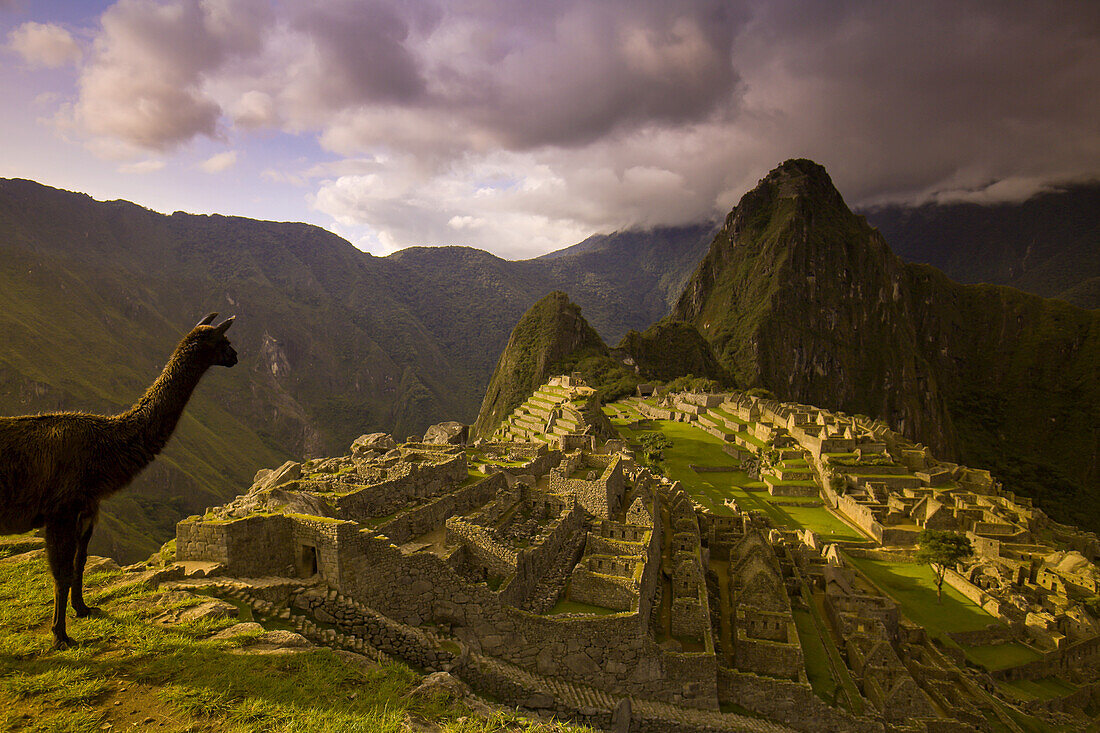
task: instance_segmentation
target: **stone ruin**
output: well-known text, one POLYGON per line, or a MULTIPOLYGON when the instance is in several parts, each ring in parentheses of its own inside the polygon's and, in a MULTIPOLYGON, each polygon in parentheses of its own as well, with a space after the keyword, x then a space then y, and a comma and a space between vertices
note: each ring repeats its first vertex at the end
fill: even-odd
MULTIPOLYGON (((461 425, 429 430, 424 441, 399 444, 386 434, 362 435, 343 457, 295 462, 259 474, 247 494, 177 525, 176 556, 188 576, 178 584, 213 591, 246 587, 260 614, 282 619, 313 639, 380 658, 395 656, 426 670, 446 670, 502 702, 608 729, 636 731, 942 731, 980 727, 997 711, 983 708, 958 664, 929 643, 924 630, 901 619, 897 605, 854 574, 836 547, 810 532, 774 528, 766 517, 727 500, 723 512, 708 512, 681 486, 638 465, 627 440, 603 440, 583 385, 575 376, 552 379, 503 423, 494 440, 469 444, 461 425), (813 588, 823 593, 821 638, 836 638, 832 660, 854 683, 828 702, 811 690, 797 617, 809 618, 813 588)), ((974 561, 953 571, 948 581, 1012 624, 1009 638, 1025 638, 1050 652, 1030 674, 1097 662, 1096 619, 1065 599, 1097 584, 1095 539, 1054 523, 981 472, 943 463, 876 423, 802 406, 728 395, 676 395, 657 405, 634 401, 642 414, 691 422, 724 440, 728 454, 754 460, 762 492, 797 499, 808 495, 806 484, 883 549, 845 548, 845 552, 906 552, 920 526, 948 526, 967 532, 980 552, 974 561), (1042 543, 1053 536, 1069 551, 1042 543)))

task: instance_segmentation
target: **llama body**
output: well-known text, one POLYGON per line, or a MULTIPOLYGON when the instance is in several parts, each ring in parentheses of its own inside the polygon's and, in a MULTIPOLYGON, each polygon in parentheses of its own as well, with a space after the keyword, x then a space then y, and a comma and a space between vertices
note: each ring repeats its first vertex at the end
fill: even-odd
POLYGON ((115 417, 72 412, 0 419, 0 533, 20 533, 44 526, 48 560, 55 583, 55 608, 52 628, 56 646, 63 647, 72 643, 65 631, 65 613, 70 593, 75 614, 80 618, 94 612, 82 599, 83 575, 88 545, 102 500, 125 487, 161 451, 171 435, 195 387, 211 365, 234 366, 238 357, 224 335, 233 318, 216 327, 210 325, 217 314, 210 314, 182 339, 160 376, 131 409, 115 417))

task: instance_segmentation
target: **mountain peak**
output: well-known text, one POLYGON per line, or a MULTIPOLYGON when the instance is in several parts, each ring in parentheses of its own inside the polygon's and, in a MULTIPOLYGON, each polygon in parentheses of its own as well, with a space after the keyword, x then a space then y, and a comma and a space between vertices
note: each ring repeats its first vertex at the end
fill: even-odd
POLYGON ((581 352, 604 355, 609 351, 598 334, 581 315, 581 309, 563 292, 554 290, 532 305, 515 326, 493 373, 473 431, 478 436, 489 436, 504 417, 513 411, 522 401, 551 375, 550 370, 565 358, 581 352))
POLYGON ((739 233, 754 229, 756 233, 776 232, 781 225, 802 221, 809 224, 826 219, 841 221, 856 220, 856 216, 850 211, 824 167, 808 159, 791 159, 782 163, 762 178, 754 189, 745 194, 727 219, 727 226, 739 233))

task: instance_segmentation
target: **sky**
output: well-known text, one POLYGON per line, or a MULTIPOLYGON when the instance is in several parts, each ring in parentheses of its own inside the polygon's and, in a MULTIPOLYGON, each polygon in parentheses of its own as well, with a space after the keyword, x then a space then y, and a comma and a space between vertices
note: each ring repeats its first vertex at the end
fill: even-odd
POLYGON ((616 229, 694 223, 724 216, 760 178, 784 159, 807 156, 826 166, 849 205, 866 207, 888 202, 1015 201, 1069 183, 1100 178, 1100 2, 759 0, 310 0, 0 0, 0 177, 23 177, 107 200, 123 198, 162 212, 216 213, 317 224, 380 256, 414 245, 470 245, 510 259, 531 257, 616 229))

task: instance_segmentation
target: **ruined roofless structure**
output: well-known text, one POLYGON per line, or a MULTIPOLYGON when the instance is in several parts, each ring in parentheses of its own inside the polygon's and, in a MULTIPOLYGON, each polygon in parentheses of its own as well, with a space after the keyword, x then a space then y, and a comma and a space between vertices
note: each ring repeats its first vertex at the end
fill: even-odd
MULTIPOLYGON (((601 408, 625 428, 623 439, 604 440, 606 427, 593 418, 593 391, 572 374, 552 379, 503 422, 491 441, 467 444, 460 428, 432 430, 432 442, 397 443, 387 434, 364 435, 341 457, 295 462, 259 474, 247 494, 177 525, 177 585, 243 598, 263 617, 280 618, 316 641, 378 657, 395 656, 425 670, 447 670, 500 701, 607 729, 639 731, 897 731, 981 729, 1010 703, 997 686, 1019 679, 1072 678, 1076 692, 1046 709, 1037 700, 1028 713, 1069 717, 1091 704, 1100 649, 1098 621, 1081 602, 1098 582, 1096 537, 1055 523, 982 471, 945 463, 875 421, 734 393, 635 398, 601 408), (708 505, 696 488, 661 476, 642 465, 629 429, 674 420, 710 434, 772 507, 820 507, 863 539, 827 542, 817 532, 776 523, 775 516, 733 497, 708 505), (934 639, 854 566, 852 560, 905 561, 924 527, 953 529, 970 536, 977 555, 948 572, 947 584, 990 613, 990 628, 934 639), (1035 655, 1023 664, 987 673, 989 689, 973 683, 962 658, 945 643, 960 648, 1022 645, 1035 655), (843 685, 824 695, 810 676, 821 673, 808 648, 843 685)), ((730 467, 698 465, 690 471, 716 485, 729 480, 730 467)))

